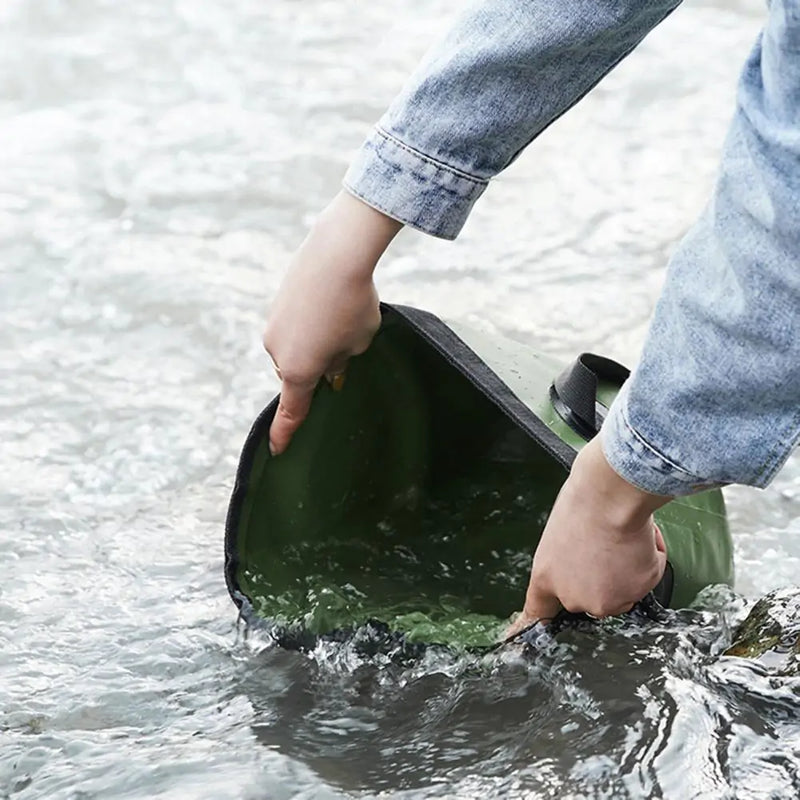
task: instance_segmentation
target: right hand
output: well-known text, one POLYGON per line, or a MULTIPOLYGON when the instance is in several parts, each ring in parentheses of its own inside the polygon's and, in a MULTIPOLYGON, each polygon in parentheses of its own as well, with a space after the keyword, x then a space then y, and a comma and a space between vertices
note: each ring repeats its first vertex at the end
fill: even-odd
POLYGON ((342 191, 330 204, 293 257, 272 306, 263 339, 264 347, 272 358, 282 384, 280 402, 270 430, 270 450, 274 456, 285 450, 295 432, 307 415, 317 383, 324 376, 343 374, 348 358, 366 351, 380 324, 379 300, 372 275, 379 258, 402 225, 342 191))
POLYGON ((597 618, 625 613, 659 583, 666 567, 667 558, 665 542, 653 519, 653 513, 673 498, 648 493, 629 483, 614 471, 606 459, 599 435, 585 446, 576 458, 571 471, 554 504, 534 556, 524 608, 507 632, 507 637, 515 635, 533 622, 552 620, 562 607, 571 612, 587 612, 597 618))

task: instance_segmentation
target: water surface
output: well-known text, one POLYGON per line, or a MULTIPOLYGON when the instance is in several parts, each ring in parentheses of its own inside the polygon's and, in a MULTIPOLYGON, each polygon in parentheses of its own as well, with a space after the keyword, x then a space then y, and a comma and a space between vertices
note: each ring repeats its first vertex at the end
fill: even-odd
MULTIPOLYGON (((484 661, 433 654, 418 663, 397 665, 334 645, 304 657, 240 635, 222 577, 222 527, 238 453, 251 420, 278 387, 258 342, 264 309, 292 249, 338 184, 350 156, 428 43, 462 5, 454 0, 419 0, 403 9, 389 2, 201 0, 8 0, 0 8, 0 471, 0 797, 57 800, 100 798, 575 797, 773 798, 798 796, 798 685, 742 661, 715 658, 750 599, 800 574, 800 466, 794 458, 768 491, 729 491, 738 560, 738 596, 713 591, 661 629, 630 624, 542 639, 526 657, 516 650, 484 661)), ((565 359, 591 348, 630 363, 636 358, 669 253, 705 202, 732 104, 735 77, 764 13, 759 1, 687 3, 593 94, 549 131, 488 191, 456 244, 408 233, 379 272, 384 299, 416 304, 505 333, 565 359)))

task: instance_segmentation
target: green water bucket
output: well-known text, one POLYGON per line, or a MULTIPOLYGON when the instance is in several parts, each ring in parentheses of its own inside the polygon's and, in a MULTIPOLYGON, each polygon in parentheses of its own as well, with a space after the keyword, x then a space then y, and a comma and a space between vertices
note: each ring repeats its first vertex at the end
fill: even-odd
MULTIPOLYGON (((296 642, 357 630, 368 622, 408 641, 451 646, 485 646, 496 642, 524 598, 532 554, 557 494, 579 449, 594 435, 629 371, 612 361, 586 353, 567 367, 515 342, 443 321, 421 309, 382 305, 383 324, 368 351, 350 362, 344 388, 336 392, 321 381, 308 417, 283 455, 271 457, 267 434, 277 406, 277 397, 257 418, 243 448, 226 524, 226 579, 231 596, 249 623, 266 625, 279 641, 296 642)), ((687 606, 704 586, 733 581, 732 546, 721 492, 711 491, 673 501, 655 514, 667 547, 669 567, 654 595, 664 606, 687 606)))

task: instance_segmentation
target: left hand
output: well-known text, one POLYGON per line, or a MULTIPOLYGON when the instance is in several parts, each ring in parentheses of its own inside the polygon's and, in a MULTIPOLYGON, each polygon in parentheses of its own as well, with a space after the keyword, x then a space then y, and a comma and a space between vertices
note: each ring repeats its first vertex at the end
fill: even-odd
POLYGON ((316 385, 323 375, 341 380, 348 358, 361 353, 368 347, 381 322, 378 296, 373 280, 373 273, 380 257, 402 225, 342 190, 324 211, 294 256, 273 303, 263 340, 281 381, 280 402, 270 429, 270 449, 273 456, 282 453, 308 414, 316 385))

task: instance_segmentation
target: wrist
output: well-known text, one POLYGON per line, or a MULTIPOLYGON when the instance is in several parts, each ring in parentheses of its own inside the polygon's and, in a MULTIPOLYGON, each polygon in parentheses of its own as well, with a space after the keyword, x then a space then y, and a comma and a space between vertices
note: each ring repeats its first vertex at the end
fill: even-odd
POLYGON ((588 444, 576 458, 566 486, 577 502, 588 503, 603 522, 621 533, 640 533, 647 525, 653 512, 670 501, 672 497, 652 494, 641 489, 622 478, 610 465, 605 457, 598 437, 588 444))
POLYGON ((310 232, 307 244, 321 249, 329 255, 338 253, 341 257, 337 261, 354 276, 371 277, 380 258, 403 225, 344 191, 340 191, 322 212, 310 232))

